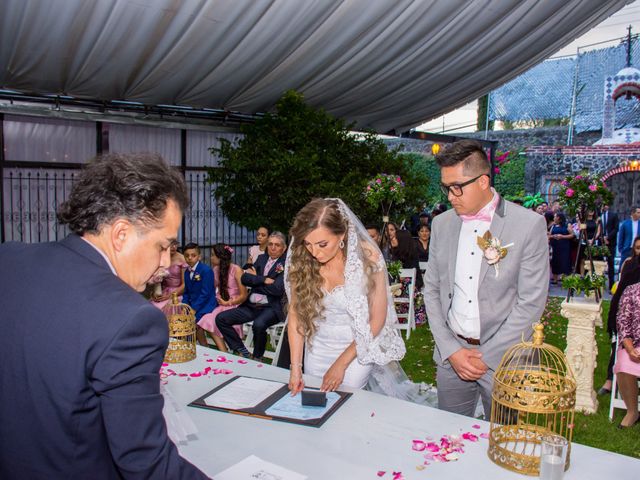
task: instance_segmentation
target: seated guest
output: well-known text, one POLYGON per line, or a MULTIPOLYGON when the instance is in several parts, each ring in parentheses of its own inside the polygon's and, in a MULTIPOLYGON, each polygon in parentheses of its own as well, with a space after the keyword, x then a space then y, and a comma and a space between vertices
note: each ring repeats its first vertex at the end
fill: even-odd
POLYGON ((249 248, 249 257, 245 266, 246 269, 255 262, 260 255, 266 252, 268 238, 270 233, 269 229, 264 226, 260 226, 256 232, 256 238, 257 244, 249 248))
MULTIPOLYGON (((196 323, 205 315, 213 311, 217 305, 217 301, 215 295, 215 290, 214 275, 212 269, 207 265, 201 262, 201 255, 199 246, 194 243, 188 243, 184 249, 184 255, 188 268, 185 272, 184 277, 185 289, 182 302, 188 304, 195 311, 196 323)), ((204 330, 200 327, 197 327, 196 335, 199 345, 208 346, 204 330)))
MULTIPOLYGON (((215 282, 218 287, 217 300, 218 306, 210 313, 203 315, 197 325, 203 329, 211 335, 217 347, 220 351, 226 352, 227 348, 223 338, 222 334, 217 327, 215 321, 218 314, 231 309, 236 308, 245 301, 248 295, 248 290, 241 282, 242 270, 239 266, 231 263, 232 248, 225 244, 220 243, 213 246, 211 253, 210 259, 214 274, 215 282)), ((242 325, 234 325, 235 329, 239 336, 242 336, 242 325)))
POLYGON ((381 250, 383 255, 384 260, 389 260, 389 249, 388 245, 382 245, 382 238, 381 234, 380 229, 377 225, 373 224, 369 224, 365 227, 369 235, 381 250))
POLYGON ((407 230, 397 230, 395 234, 396 246, 391 248, 391 261, 401 261, 403 269, 415 269, 416 273, 416 277, 415 290, 418 291, 422 289, 423 285, 423 279, 420 273, 417 250, 414 240, 411 235, 407 230))
POLYGON ((0 244, 0 289, 3 293, 0 344, 0 479, 199 479, 208 477, 181 457, 166 433, 159 373, 168 343, 167 318, 140 295, 158 267, 170 267, 170 245, 175 242, 184 210, 189 204, 187 189, 181 174, 154 154, 109 154, 89 162, 74 182, 69 198, 57 209, 57 220, 73 232, 61 241, 26 245, 14 242, 0 244))
POLYGON ((625 404, 627 413, 617 428, 628 428, 639 422, 638 401, 638 378, 640 378, 640 283, 635 284, 627 287, 620 301, 617 323, 619 348, 614 368, 620 393, 625 404))
POLYGON ((251 294, 247 300, 237 308, 220 313, 216 319, 216 323, 226 342, 233 351, 244 357, 250 357, 249 352, 234 327, 252 321, 254 343, 253 358, 260 361, 263 357, 266 346, 268 328, 285 320, 282 304, 284 293, 284 283, 283 278, 285 258, 286 242, 285 236, 280 232, 274 232, 268 237, 267 253, 261 255, 256 259, 253 268, 247 269, 241 277, 242 284, 251 288, 251 294))
POLYGON ((428 250, 430 235, 430 227, 427 225, 421 225, 418 231, 418 237, 415 242, 419 262, 428 262, 428 250))
POLYGON ((170 301, 171 297, 174 292, 179 296, 179 301, 182 301, 182 295, 184 291, 184 271, 188 266, 183 255, 177 249, 177 241, 171 245, 170 251, 171 255, 171 265, 167 268, 160 268, 153 280, 159 281, 161 285, 161 291, 160 295, 152 294, 151 299, 154 306, 161 309, 170 301))
POLYGON ((612 298, 608 315, 607 329, 611 340, 611 353, 609 363, 607 369, 607 377, 605 383, 598 391, 598 395, 605 395, 611 393, 613 375, 613 370, 616 354, 616 345, 617 327, 616 323, 620 300, 622 295, 627 287, 640 282, 640 237, 636 237, 633 243, 632 256, 626 259, 622 264, 620 268, 620 278, 615 292, 612 298))

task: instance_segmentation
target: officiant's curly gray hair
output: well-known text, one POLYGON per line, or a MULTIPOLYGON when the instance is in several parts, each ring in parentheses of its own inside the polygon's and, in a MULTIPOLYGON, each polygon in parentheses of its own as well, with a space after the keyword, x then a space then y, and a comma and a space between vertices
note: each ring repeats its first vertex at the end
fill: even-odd
MULTIPOLYGON (((322 314, 323 280, 320 274, 321 264, 314 258, 305 245, 305 238, 318 227, 324 227, 335 235, 343 235, 348 232, 349 223, 340 211, 338 202, 334 199, 314 199, 299 211, 290 230, 290 235, 293 239, 290 252, 291 256, 289 274, 292 296, 290 300, 290 306, 296 313, 301 334, 308 338, 312 338, 316 331, 314 320, 322 314)), ((366 255, 361 255, 365 263, 365 272, 371 272, 375 267, 375 262, 366 255)), ((348 248, 348 235, 345 235, 342 250, 346 261, 348 248)), ((369 289, 373 283, 369 276, 369 289)))
POLYGON ((158 224, 166 209, 169 200, 173 200, 183 212, 189 204, 189 199, 186 186, 181 174, 166 163, 160 155, 148 153, 138 154, 109 154, 97 157, 85 166, 73 186, 69 198, 58 207, 57 216, 59 223, 68 225, 71 231, 81 235, 85 233, 99 233, 102 228, 117 218, 124 218, 139 226, 151 228, 158 224))

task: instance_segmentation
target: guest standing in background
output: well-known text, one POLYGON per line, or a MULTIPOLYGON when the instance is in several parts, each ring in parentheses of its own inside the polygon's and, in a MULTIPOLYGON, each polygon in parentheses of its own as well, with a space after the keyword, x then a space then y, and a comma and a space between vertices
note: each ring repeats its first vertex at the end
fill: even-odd
POLYGON ((416 291, 420 290, 424 285, 419 266, 418 255, 416 245, 414 240, 411 236, 410 232, 406 230, 398 230, 396 233, 396 239, 397 245, 391 249, 391 261, 401 261, 403 269, 414 269, 416 281, 415 287, 416 291))
POLYGON ((172 294, 175 293, 178 295, 178 301, 182 301, 182 295, 184 291, 184 271, 188 266, 183 255, 178 250, 177 241, 170 246, 171 260, 171 264, 167 269, 161 268, 166 274, 162 274, 161 285, 161 294, 157 295, 153 294, 151 298, 153 305, 161 310, 171 299, 172 294))
POLYGON ((427 262, 429 253, 428 249, 429 245, 430 233, 431 233, 429 225, 421 225, 418 231, 418 238, 415 240, 418 257, 418 262, 427 262))
POLYGON ((607 329, 612 342, 611 349, 611 353, 607 370, 607 378, 604 384, 598 391, 599 396, 611 393, 613 374, 613 368, 615 360, 615 352, 617 340, 617 325, 616 320, 621 296, 627 287, 640 282, 640 237, 637 237, 633 243, 632 256, 626 259, 620 267, 620 277, 618 285, 612 298, 608 315, 607 329))
POLYGON ((631 208, 631 213, 630 218, 624 221, 620 226, 618 237, 618 246, 620 254, 620 264, 622 264, 626 258, 630 256, 632 247, 633 240, 640 234, 640 207, 635 206, 631 208))
POLYGON ((619 227, 619 220, 618 215, 614 212, 610 212, 610 205, 604 205, 601 217, 602 232, 604 245, 608 247, 610 254, 607 258, 608 270, 608 276, 609 288, 610 290, 615 281, 615 274, 614 261, 617 251, 617 239, 619 227))
POLYGON ((261 225, 256 232, 256 241, 259 243, 249 248, 249 256, 245 270, 249 266, 253 264, 257 260, 258 256, 266 252, 267 244, 270 231, 267 227, 261 225))
MULTIPOLYGON (((206 314, 210 313, 216 308, 217 304, 215 293, 215 288, 214 275, 212 269, 207 265, 201 262, 201 256, 200 247, 194 243, 188 243, 184 249, 184 255, 188 268, 184 273, 185 291, 183 297, 183 303, 188 304, 195 311, 196 323, 206 314)), ((200 327, 196 327, 196 336, 199 344, 203 346, 208 346, 204 330, 200 327)))
POLYGON ((571 264, 571 242, 574 237, 574 233, 571 225, 567 224, 566 218, 563 213, 557 213, 554 217, 554 223, 549 232, 549 243, 552 249, 551 260, 552 284, 556 284, 561 280, 562 276, 570 274, 572 269, 571 264))
MULTIPOLYGON (((248 289, 242 284, 241 279, 243 272, 242 268, 235 264, 231 263, 233 249, 229 246, 222 243, 218 243, 212 247, 210 259, 214 274, 215 283, 218 287, 216 297, 218 305, 211 313, 203 315, 197 325, 203 329, 211 335, 218 349, 223 352, 228 351, 222 334, 216 325, 216 318, 219 313, 236 308, 246 300, 248 295, 248 289)), ((235 325, 234 327, 241 338, 243 334, 243 329, 242 325, 235 325)))
POLYGON ((584 275, 585 269, 587 268, 586 261, 587 257, 586 252, 586 248, 590 246, 597 245, 599 239, 601 235, 601 230, 599 220, 594 211, 588 211, 586 215, 585 226, 585 231, 586 239, 579 239, 578 262, 578 270, 581 275, 584 275))

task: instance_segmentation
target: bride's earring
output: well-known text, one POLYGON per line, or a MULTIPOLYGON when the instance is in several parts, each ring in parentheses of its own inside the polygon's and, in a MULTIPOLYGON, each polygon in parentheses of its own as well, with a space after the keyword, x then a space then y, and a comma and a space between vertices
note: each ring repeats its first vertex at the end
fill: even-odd
POLYGON ((342 238, 339 244, 339 248, 341 249, 344 249, 345 246, 344 241, 342 238))

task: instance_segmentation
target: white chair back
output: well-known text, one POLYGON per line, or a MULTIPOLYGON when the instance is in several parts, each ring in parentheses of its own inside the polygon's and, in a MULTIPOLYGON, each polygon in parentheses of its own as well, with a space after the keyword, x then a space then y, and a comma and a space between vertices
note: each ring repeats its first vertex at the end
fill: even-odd
POLYGON ((406 309, 406 313, 397 313, 398 320, 407 320, 403 323, 398 323, 396 326, 397 330, 406 330, 406 338, 409 339, 412 330, 415 330, 416 326, 415 322, 414 299, 416 276, 416 269, 401 269, 400 274, 400 278, 403 279, 409 278, 409 282, 404 295, 398 297, 394 297, 394 304, 396 307, 400 305, 407 305, 406 309))

